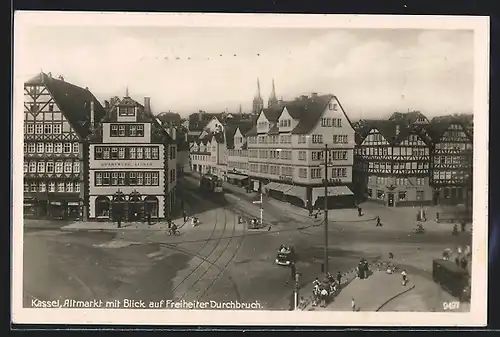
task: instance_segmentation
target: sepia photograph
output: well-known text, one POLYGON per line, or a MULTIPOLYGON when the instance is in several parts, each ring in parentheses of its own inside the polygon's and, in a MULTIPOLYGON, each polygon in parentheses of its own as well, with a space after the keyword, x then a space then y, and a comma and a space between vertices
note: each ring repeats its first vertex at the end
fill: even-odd
POLYGON ((486 324, 487 284, 488 75, 489 21, 483 17, 140 13, 16 12, 13 85, 13 142, 12 305, 13 323, 201 325, 417 325, 478 326, 486 324))

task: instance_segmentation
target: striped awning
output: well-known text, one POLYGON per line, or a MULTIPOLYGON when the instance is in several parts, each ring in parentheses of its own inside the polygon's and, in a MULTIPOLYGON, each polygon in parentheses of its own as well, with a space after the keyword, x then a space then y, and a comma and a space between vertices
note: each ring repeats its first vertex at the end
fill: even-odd
MULTIPOLYGON (((327 190, 328 196, 340 196, 353 195, 353 192, 346 186, 329 186, 327 190)), ((312 197, 313 203, 320 197, 324 197, 325 195, 325 191, 324 187, 317 187, 313 189, 312 193, 312 197)))

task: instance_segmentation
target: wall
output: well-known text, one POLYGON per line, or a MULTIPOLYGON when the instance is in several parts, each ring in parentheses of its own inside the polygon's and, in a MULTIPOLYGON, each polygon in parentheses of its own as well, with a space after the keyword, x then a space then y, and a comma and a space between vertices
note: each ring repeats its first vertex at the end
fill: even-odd
MULTIPOLYGON (((136 124, 144 124, 144 137, 110 137, 110 128, 111 130, 110 123, 103 123, 103 143, 127 143, 142 144, 151 142, 151 123, 133 123, 136 124)), ((117 123, 112 123, 115 124, 117 123)))
MULTIPOLYGON (((166 199, 164 195, 155 195, 158 199, 158 214, 159 218, 164 218, 165 216, 164 212, 166 199)), ((95 206, 95 202, 98 196, 94 195, 90 195, 89 200, 89 213, 88 217, 91 218, 95 218, 95 213, 96 211, 95 206)))

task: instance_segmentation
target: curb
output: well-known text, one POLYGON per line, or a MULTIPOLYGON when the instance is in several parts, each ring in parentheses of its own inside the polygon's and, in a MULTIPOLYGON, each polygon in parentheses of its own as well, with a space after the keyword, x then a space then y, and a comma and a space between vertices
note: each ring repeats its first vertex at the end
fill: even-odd
POLYGON ((390 302, 400 296, 407 293, 412 290, 416 287, 414 284, 413 286, 393 296, 386 301, 375 310, 375 312, 377 312, 390 302))

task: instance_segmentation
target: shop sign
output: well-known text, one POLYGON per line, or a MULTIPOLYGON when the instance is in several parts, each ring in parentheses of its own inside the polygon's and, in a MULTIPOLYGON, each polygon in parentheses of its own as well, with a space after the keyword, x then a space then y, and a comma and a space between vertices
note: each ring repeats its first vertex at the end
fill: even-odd
POLYGON ((163 162, 159 161, 152 161, 148 160, 140 161, 125 161, 119 160, 121 161, 94 161, 91 166, 92 169, 99 168, 159 168, 163 167, 163 162))
POLYGON ((60 201, 51 201, 50 204, 53 205, 57 205, 61 206, 62 204, 62 202, 60 201))
POLYGON ((79 206, 79 202, 68 202, 68 206, 79 206))

